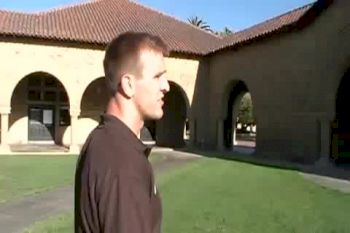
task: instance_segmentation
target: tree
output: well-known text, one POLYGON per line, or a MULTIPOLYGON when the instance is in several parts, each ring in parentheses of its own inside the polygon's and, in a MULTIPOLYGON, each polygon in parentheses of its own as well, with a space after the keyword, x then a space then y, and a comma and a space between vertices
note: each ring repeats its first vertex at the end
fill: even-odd
POLYGON ((196 16, 192 17, 191 17, 187 19, 189 23, 201 29, 209 32, 213 32, 209 25, 204 21, 203 20, 196 16))
POLYGON ((224 27, 223 31, 216 32, 216 35, 218 35, 222 37, 230 35, 234 32, 233 31, 227 27, 224 27))
POLYGON ((240 103, 238 115, 238 122, 242 123, 243 124, 250 125, 255 124, 255 119, 253 115, 253 107, 251 97, 252 96, 248 93, 246 93, 242 98, 240 103))

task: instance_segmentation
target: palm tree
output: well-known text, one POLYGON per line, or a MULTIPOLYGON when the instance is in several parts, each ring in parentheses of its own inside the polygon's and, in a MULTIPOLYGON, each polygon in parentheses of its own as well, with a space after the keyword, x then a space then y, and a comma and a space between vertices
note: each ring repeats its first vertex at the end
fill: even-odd
POLYGON ((229 35, 233 33, 233 31, 227 27, 224 27, 224 29, 222 33, 224 35, 229 35))
POLYGON ((213 32, 209 25, 204 21, 203 20, 196 16, 192 17, 191 17, 187 19, 189 23, 201 29, 209 32, 213 32))
POLYGON ((224 27, 223 31, 217 32, 216 31, 216 35, 223 37, 230 35, 234 32, 233 31, 227 27, 224 27))

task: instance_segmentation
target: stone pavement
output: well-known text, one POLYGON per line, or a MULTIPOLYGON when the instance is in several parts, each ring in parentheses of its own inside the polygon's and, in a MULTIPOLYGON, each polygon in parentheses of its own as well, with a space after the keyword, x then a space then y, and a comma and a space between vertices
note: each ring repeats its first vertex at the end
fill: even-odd
POLYGON ((350 181, 336 178, 328 177, 320 175, 305 173, 301 173, 305 178, 321 186, 336 190, 346 193, 350 193, 350 181))
POLYGON ((350 193, 350 164, 344 165, 336 165, 326 158, 322 158, 312 166, 305 166, 302 170, 301 174, 307 179, 324 187, 340 191, 346 193, 350 193))
POLYGON ((22 233, 24 229, 39 220, 45 219, 52 216, 65 212, 72 210, 73 202, 73 187, 66 187, 48 192, 25 198, 19 201, 11 202, 4 204, 0 204, 0 233, 22 233))

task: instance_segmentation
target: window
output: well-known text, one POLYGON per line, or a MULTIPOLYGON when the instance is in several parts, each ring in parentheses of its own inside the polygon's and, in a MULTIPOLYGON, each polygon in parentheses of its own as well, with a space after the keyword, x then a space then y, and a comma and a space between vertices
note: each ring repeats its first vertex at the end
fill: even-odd
POLYGON ((44 94, 44 99, 42 100, 47 101, 56 101, 56 91, 45 91, 44 94))
POLYGON ((28 84, 27 89, 27 97, 28 101, 45 102, 45 104, 50 103, 56 103, 60 102, 63 105, 68 105, 69 101, 67 94, 61 83, 55 78, 47 75, 42 75, 38 76, 35 76, 29 77, 27 84, 28 84))
POLYGON ((59 96, 59 98, 60 102, 64 103, 68 103, 68 97, 66 92, 64 91, 60 91, 59 96))
POLYGON ((39 90, 29 90, 28 93, 28 100, 33 101, 40 101, 41 99, 41 91, 39 90))
POLYGON ((57 86, 57 82, 55 78, 51 77, 47 77, 49 78, 44 78, 44 86, 47 87, 55 87, 57 86))
POLYGON ((28 87, 40 87, 41 85, 41 77, 30 77, 28 81, 28 87))

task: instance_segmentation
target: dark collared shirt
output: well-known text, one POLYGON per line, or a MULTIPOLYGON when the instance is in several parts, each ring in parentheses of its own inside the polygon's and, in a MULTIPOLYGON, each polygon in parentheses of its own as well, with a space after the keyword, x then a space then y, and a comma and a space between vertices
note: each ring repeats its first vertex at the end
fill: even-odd
POLYGON ((145 146, 128 127, 117 118, 110 115, 103 115, 100 123, 92 132, 89 136, 81 152, 78 163, 76 172, 75 189, 75 233, 160 233, 161 229, 161 201, 155 185, 152 167, 148 159, 150 149, 145 146))

